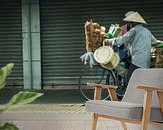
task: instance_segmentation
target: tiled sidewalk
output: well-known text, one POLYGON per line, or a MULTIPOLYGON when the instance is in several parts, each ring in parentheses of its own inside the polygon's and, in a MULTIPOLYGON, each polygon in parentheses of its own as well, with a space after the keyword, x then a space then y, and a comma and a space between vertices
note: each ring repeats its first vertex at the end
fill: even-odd
MULTIPOLYGON (((16 124, 20 130, 91 130, 91 120, 92 114, 85 111, 85 106, 83 105, 85 101, 78 90, 74 91, 70 90, 66 91, 62 90, 63 91, 44 91, 44 96, 43 96, 34 102, 34 103, 16 107, 13 107, 9 109, 4 113, 0 115, 0 124, 6 122, 12 122, 16 124)), ((100 117, 98 124, 97 130, 122 130, 122 128, 119 122, 111 121, 113 120, 101 119, 100 117)), ((13 91, 2 91, 0 94, 1 99, 4 99, 1 104, 2 104, 8 100, 9 100, 11 96, 15 93, 17 92, 13 91)))
MULTIPOLYGON (((29 113, 8 113, 8 112, 1 115, 0 118, 1 123, 6 122, 12 122, 17 125, 20 130, 91 130, 91 113, 74 113, 76 114, 70 113, 29 113)), ((99 119, 100 120, 98 123, 97 130, 122 130, 120 123, 112 121, 113 120, 99 119)))

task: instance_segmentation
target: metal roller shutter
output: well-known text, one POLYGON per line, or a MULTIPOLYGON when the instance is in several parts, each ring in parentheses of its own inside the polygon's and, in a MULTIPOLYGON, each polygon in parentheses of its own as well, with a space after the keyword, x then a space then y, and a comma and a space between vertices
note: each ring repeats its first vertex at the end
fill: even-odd
POLYGON ((18 86, 22 86, 23 82, 23 68, 22 49, 22 41, 21 18, 21 0, 1 0, 0 3, 0 67, 2 67, 9 63, 14 63, 14 68, 12 72, 7 79, 7 86, 12 85, 12 87, 18 86))
POLYGON ((80 73, 84 67, 79 58, 85 51, 85 42, 84 25, 86 21, 91 19, 96 22, 100 23, 100 24, 109 28, 111 23, 121 23, 125 13, 131 10, 140 12, 140 13, 148 23, 148 27, 158 39, 163 39, 163 16, 162 11, 163 1, 159 0, 152 1, 154 0, 143 1, 139 0, 135 1, 129 0, 99 0, 73 0, 69 1, 65 0, 41 0, 40 2, 41 8, 40 6, 41 14, 41 31, 42 53, 42 74, 43 84, 77 84, 78 78, 80 73))

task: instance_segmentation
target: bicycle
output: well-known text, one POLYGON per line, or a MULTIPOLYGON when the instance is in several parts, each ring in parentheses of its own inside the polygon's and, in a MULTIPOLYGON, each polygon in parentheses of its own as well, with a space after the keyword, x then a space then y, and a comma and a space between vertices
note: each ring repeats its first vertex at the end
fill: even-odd
MULTIPOLYGON (((78 84, 79 89, 81 93, 86 100, 92 100, 93 98, 94 93, 94 89, 87 86, 87 82, 91 82, 98 83, 107 84, 117 86, 116 92, 119 99, 121 99, 123 96, 126 89, 126 80, 124 75, 120 75, 115 69, 111 70, 106 69, 100 66, 101 65, 97 65, 92 67, 88 66, 82 71, 82 72, 79 77, 78 84)), ((103 89, 102 94, 102 100, 110 99, 109 98, 108 91, 107 89, 103 89)))

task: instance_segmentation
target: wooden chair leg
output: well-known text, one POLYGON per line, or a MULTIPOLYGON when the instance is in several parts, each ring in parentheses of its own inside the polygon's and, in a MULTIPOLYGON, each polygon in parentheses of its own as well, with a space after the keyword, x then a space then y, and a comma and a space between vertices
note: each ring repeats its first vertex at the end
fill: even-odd
POLYGON ((96 130, 98 118, 95 114, 94 112, 93 116, 92 125, 92 130, 96 130))
POLYGON ((152 98, 152 91, 148 90, 150 91, 145 91, 144 99, 143 112, 141 124, 141 130, 147 130, 148 125, 150 117, 151 106, 152 98))
POLYGON ((126 126, 125 122, 121 121, 122 126, 124 130, 127 130, 127 126, 126 126))
POLYGON ((161 110, 162 115, 163 113, 163 92, 157 92, 158 97, 161 110))

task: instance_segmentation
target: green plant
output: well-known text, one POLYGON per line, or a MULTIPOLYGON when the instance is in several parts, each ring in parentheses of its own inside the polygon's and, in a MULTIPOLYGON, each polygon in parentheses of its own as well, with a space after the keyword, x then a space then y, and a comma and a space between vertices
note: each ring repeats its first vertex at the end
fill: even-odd
MULTIPOLYGON (((9 102, 5 104, 0 107, 0 113, 4 112, 5 111, 9 108, 13 106, 20 105, 22 105, 27 104, 32 102, 37 98, 43 95, 42 93, 33 92, 25 91, 20 91, 20 92, 13 96, 9 102)), ((5 85, 6 77, 10 74, 12 69, 14 66, 14 64, 12 63, 7 64, 5 67, 4 67, 0 69, 0 89, 2 89, 5 85)), ((2 125, 4 126, 0 126, 0 130, 19 130, 19 129, 15 124, 11 123, 6 123, 4 124, 2 125)))

